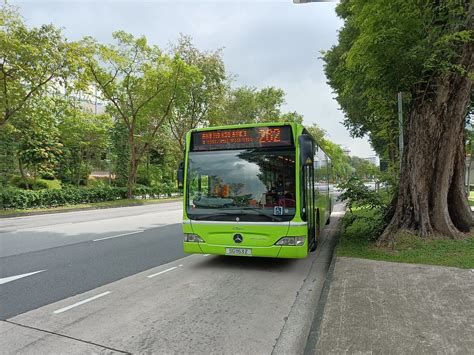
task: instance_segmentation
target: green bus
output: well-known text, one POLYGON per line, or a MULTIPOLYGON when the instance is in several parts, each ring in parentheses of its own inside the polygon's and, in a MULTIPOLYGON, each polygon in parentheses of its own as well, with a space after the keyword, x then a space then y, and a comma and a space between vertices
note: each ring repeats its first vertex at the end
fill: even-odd
POLYGON ((304 127, 294 123, 265 123, 192 129, 186 136, 185 160, 178 169, 178 183, 184 190, 183 228, 184 236, 184 251, 188 253, 283 258, 303 258, 315 250, 323 227, 328 223, 332 205, 329 186, 331 167, 330 159, 304 127))

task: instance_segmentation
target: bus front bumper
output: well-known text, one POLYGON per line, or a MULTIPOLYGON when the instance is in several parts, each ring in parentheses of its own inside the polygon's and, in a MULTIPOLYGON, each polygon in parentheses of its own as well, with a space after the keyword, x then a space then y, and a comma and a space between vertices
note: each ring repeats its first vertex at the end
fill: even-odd
MULTIPOLYGON (((308 254, 308 247, 305 241, 305 244, 301 246, 276 246, 276 245, 268 247, 256 247, 246 246, 242 248, 251 250, 251 255, 246 256, 259 257, 284 258, 305 258, 308 254)), ((235 245, 213 245, 206 243, 188 242, 184 242, 184 252, 190 254, 202 254, 223 255, 230 256, 226 251, 228 249, 240 248, 235 245)))

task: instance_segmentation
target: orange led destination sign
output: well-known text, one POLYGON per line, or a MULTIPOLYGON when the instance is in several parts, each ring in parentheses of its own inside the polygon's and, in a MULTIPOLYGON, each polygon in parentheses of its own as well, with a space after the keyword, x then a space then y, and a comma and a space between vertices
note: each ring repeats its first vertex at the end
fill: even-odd
POLYGON ((192 151, 198 151, 232 149, 267 147, 292 146, 291 126, 280 126, 278 127, 257 127, 209 131, 194 132, 192 135, 192 151))

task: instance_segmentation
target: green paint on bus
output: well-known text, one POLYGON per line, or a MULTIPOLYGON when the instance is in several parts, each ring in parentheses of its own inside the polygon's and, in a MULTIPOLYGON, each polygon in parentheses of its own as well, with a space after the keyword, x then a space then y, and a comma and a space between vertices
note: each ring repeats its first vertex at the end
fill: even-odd
POLYGON ((330 190, 331 163, 328 156, 301 125, 293 123, 262 123, 194 129, 187 133, 184 167, 183 229, 184 235, 184 252, 189 253, 284 258, 305 258, 310 251, 315 249, 321 232, 329 218, 332 204, 330 190))

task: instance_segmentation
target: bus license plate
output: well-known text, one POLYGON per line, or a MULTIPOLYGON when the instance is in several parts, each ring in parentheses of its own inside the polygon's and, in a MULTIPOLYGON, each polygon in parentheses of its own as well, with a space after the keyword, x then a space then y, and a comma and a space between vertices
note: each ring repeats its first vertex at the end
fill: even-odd
POLYGON ((240 255, 251 256, 252 254, 252 250, 247 248, 226 248, 226 255, 240 255))

